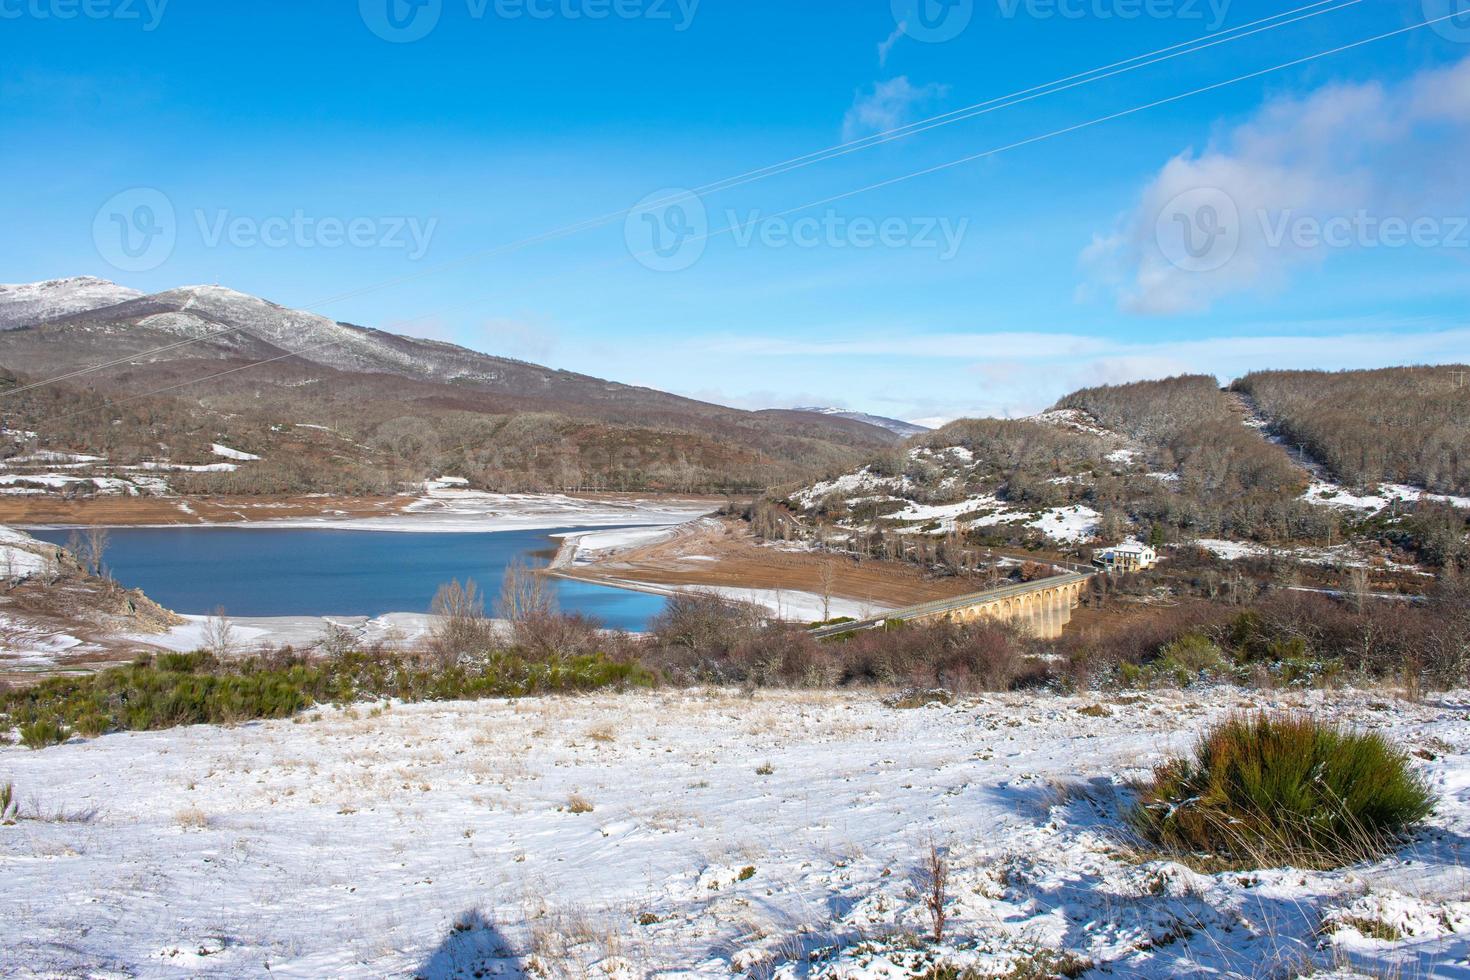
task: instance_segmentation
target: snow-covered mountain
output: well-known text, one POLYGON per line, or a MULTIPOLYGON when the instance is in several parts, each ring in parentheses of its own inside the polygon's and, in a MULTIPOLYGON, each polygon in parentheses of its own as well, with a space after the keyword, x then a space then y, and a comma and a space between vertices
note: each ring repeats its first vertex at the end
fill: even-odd
POLYGON ((535 466, 585 473, 596 463, 597 472, 676 472, 697 458, 699 473, 738 472, 735 485, 784 480, 847 465, 899 440, 889 429, 842 417, 780 410, 750 412, 477 351, 444 342, 407 337, 287 307, 218 285, 188 286, 145 295, 97 280, 9 288, 8 329, 0 331, 0 366, 29 379, 67 375, 87 366, 85 385, 105 393, 165 393, 256 419, 290 409, 289 421, 339 424, 345 410, 361 418, 366 439, 391 418, 416 420, 422 425, 468 414, 528 420, 512 433, 496 437, 494 453, 509 445, 537 445, 535 466))
POLYGON ((830 407, 797 407, 794 411, 806 412, 851 420, 885 429, 904 438, 915 436, 931 430, 926 427, 910 422, 830 407))
POLYGON ((0 330, 8 330, 44 322, 48 320, 107 307, 143 296, 140 292, 99 278, 84 276, 24 284, 0 284, 0 330))

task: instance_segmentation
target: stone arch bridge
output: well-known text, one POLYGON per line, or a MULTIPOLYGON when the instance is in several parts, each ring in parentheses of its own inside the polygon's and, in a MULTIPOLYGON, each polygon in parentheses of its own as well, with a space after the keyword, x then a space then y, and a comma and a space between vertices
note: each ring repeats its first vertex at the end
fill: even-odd
POLYGON ((1094 571, 1070 570, 1060 575, 1024 583, 1011 584, 973 594, 896 609, 874 619, 821 627, 811 631, 812 636, 821 638, 880 627, 891 620, 916 621, 947 619, 957 622, 970 622, 982 619, 993 619, 1019 623, 1041 639, 1054 639, 1060 637, 1094 571))

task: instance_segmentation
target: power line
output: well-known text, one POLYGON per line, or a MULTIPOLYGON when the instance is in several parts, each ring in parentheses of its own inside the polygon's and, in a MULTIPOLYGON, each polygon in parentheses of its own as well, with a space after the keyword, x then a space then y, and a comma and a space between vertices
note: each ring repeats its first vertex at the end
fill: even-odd
MULTIPOLYGON (((1427 27, 1458 17, 1458 12, 1359 40, 1320 52, 1161 99, 963 157, 790 208, 759 220, 784 216, 957 167, 1019 148, 1039 143, 1190 98, 1305 64, 1427 27)), ((122 404, 239 372, 257 366, 280 361, 310 351, 346 342, 350 338, 342 337, 204 377, 130 396, 112 404, 122 404)), ((706 240, 741 230, 757 222, 728 225, 718 231, 691 236, 687 241, 706 240)), ((96 409, 88 409, 42 421, 63 421, 96 409)), ((633 254, 635 258, 656 254, 654 249, 633 254)))
MULTIPOLYGON (((498 256, 604 226, 640 210, 650 210, 687 197, 727 190, 839 158, 857 152, 1121 75, 1360 4, 1365 0, 1318 0, 1310 4, 1187 42, 1183 42, 935 116, 707 184, 689 191, 627 208, 468 255, 409 275, 341 293, 297 309, 305 311, 412 281, 480 259, 498 256)), ((177 349, 237 331, 238 327, 225 328, 32 383, 0 394, 13 395, 177 349)))

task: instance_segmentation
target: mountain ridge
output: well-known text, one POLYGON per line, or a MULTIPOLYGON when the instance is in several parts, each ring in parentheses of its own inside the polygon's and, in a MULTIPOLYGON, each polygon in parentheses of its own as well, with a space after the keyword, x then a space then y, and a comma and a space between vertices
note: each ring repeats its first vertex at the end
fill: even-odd
MULTIPOLYGON (((344 424, 358 443, 374 444, 384 426, 416 426, 454 444, 492 438, 482 427, 468 434, 461 415, 526 420, 508 434, 497 428, 494 440, 512 440, 514 464, 484 445, 480 470, 489 479, 499 465, 519 474, 515 486, 578 484, 593 470, 601 483, 641 487, 662 485, 647 474, 662 473, 682 488, 780 482, 841 468, 900 439, 887 429, 852 419, 781 409, 744 411, 663 392, 331 319, 217 285, 185 286, 145 295, 99 280, 74 279, 17 288, 0 301, 0 318, 16 325, 0 333, 0 365, 33 383, 66 376, 68 385, 112 398, 135 399, 161 392, 214 411, 285 423, 344 424), (552 473, 579 473, 578 479, 548 476, 552 473)), ((426 452, 416 452, 413 465, 427 467, 435 460, 426 452)), ((99 431, 85 437, 106 441, 99 431)))

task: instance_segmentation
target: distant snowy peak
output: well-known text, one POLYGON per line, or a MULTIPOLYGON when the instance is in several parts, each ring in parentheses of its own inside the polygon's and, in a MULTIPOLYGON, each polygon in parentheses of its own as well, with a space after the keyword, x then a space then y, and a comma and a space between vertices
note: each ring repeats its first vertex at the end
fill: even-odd
POLYGON ((0 330, 16 329, 79 313, 100 309, 141 297, 141 292, 90 276, 83 276, 24 284, 0 284, 0 330))
POLYGON ((829 407, 798 407, 793 410, 843 418, 882 428, 905 438, 932 431, 927 427, 904 421, 829 407))

